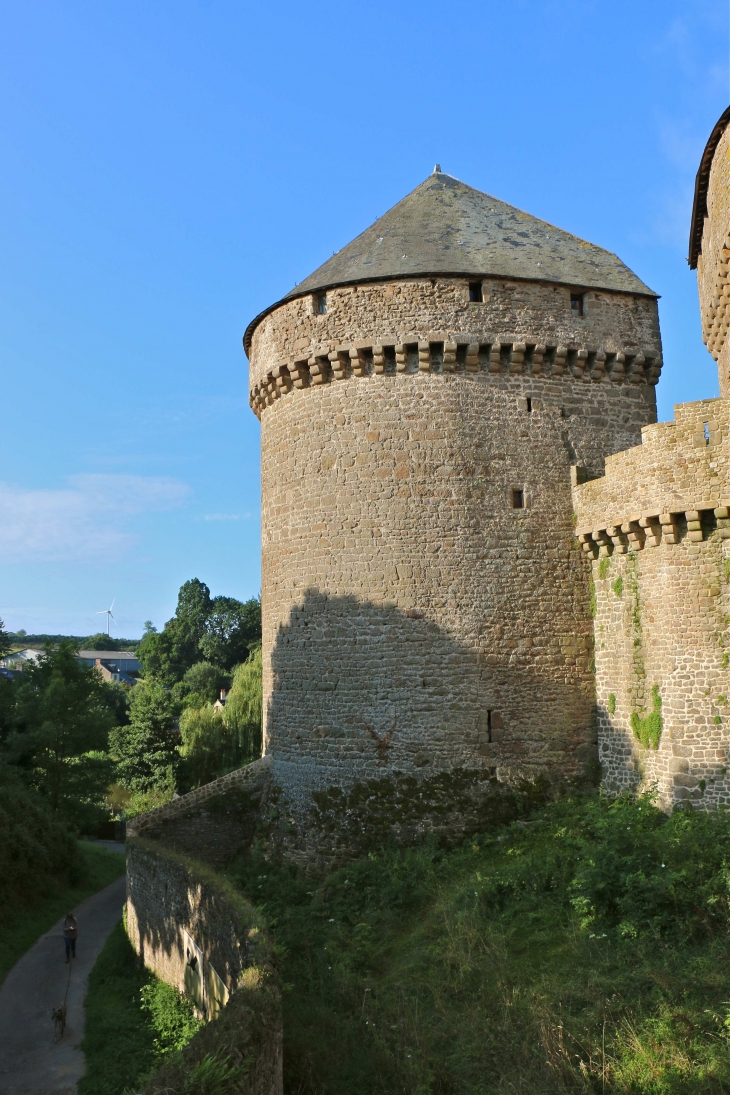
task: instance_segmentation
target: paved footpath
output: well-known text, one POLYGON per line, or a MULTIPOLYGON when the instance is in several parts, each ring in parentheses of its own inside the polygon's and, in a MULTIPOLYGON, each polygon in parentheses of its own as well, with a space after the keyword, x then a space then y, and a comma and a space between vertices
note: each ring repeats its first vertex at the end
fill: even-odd
MULTIPOLYGON (((84 1034, 84 1004, 90 972, 108 936, 120 918, 125 897, 125 876, 120 877, 108 887, 87 899, 75 908, 79 928, 76 959, 69 964, 65 964, 62 919, 30 949, 8 974, 0 989, 0 1095, 76 1095, 78 1082, 85 1070, 85 1060, 79 1046, 84 1034), (51 1018, 52 1010, 63 1001, 68 982, 67 1025, 63 1038, 54 1045, 54 1025, 51 1018)), ((123 850, 123 845, 108 843, 107 847, 123 850)))

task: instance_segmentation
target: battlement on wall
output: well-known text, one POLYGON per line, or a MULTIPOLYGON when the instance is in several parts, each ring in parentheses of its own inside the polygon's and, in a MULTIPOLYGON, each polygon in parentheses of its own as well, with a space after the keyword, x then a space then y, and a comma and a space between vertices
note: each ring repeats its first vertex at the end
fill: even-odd
POLYGON ((675 406, 675 421, 645 426, 642 431, 642 444, 607 457, 605 476, 581 484, 578 468, 573 493, 577 536, 587 554, 603 557, 667 543, 677 543, 686 536, 691 541, 701 541, 718 528, 722 537, 730 536, 730 399, 712 399, 675 406))
POLYGON ((359 342, 353 345, 317 348, 307 357, 274 367, 250 392, 250 405, 259 419, 263 409, 291 391, 349 378, 409 374, 516 375, 563 378, 618 384, 656 385, 662 369, 662 357, 655 352, 615 351, 571 345, 547 345, 537 342, 512 341, 473 342, 466 336, 436 333, 425 340, 406 335, 395 336, 391 343, 359 342))

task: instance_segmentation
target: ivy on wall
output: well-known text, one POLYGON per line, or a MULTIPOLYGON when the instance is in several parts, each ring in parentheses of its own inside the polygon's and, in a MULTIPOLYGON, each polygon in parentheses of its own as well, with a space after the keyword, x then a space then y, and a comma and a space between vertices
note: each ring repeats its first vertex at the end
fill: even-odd
POLYGON ((653 747, 657 749, 663 728, 663 718, 661 712, 662 702, 658 685, 654 685, 652 689, 652 710, 649 714, 642 718, 636 711, 631 714, 630 723, 635 736, 645 748, 653 747))

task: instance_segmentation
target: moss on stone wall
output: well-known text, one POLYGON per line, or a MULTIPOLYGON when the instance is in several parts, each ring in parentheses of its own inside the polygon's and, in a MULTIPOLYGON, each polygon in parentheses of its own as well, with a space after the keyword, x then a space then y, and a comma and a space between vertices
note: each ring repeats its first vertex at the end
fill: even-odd
POLYGON ((663 718, 661 714, 662 702, 658 685, 654 685, 652 689, 652 711, 643 718, 635 710, 631 715, 630 723, 635 736, 645 748, 653 747, 657 749, 663 728, 663 718))
POLYGON ((522 782, 513 786, 501 782, 487 770, 459 768, 422 779, 397 771, 382 779, 357 783, 347 792, 334 788, 314 794, 313 824, 330 847, 347 853, 349 857, 366 852, 389 843, 413 843, 431 834, 444 844, 453 844, 471 832, 482 831, 515 819, 529 806, 547 799, 549 788, 547 781, 522 782))

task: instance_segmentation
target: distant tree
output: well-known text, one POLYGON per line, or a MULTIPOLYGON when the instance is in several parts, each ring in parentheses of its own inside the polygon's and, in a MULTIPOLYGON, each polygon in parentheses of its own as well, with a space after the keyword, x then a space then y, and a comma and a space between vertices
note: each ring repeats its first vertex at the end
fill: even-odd
POLYGON ((114 729, 110 735, 109 747, 116 764, 118 782, 132 792, 149 792, 170 779, 170 770, 174 776, 179 763, 178 740, 175 724, 176 707, 174 701, 162 685, 152 681, 139 683, 132 689, 128 724, 114 729))
POLYGON ((230 597, 219 596, 213 599, 210 612, 206 622, 206 631, 200 641, 200 649, 205 658, 212 663, 228 670, 245 661, 253 645, 261 639, 261 607, 260 598, 255 598, 242 602, 230 597))
POLYGON ((154 625, 150 619, 144 622, 143 637, 148 635, 157 633, 157 629, 154 625))
POLYGON ((254 649, 245 663, 236 667, 234 671, 233 682, 227 698, 223 716, 227 726, 234 736, 238 755, 242 757, 253 758, 261 755, 262 749, 263 696, 262 689, 262 657, 261 646, 254 649))
MULTIPOLYGON (((186 671, 181 681, 174 685, 171 691, 173 698, 179 702, 184 702, 192 695, 200 696, 200 701, 195 706, 201 706, 206 703, 213 703, 218 697, 220 690, 228 683, 228 679, 221 669, 207 662, 203 661, 196 664, 186 671)), ((190 706, 189 702, 184 706, 190 706)))
POLYGON ((0 658, 10 652, 12 645, 12 641, 10 636, 4 628, 4 623, 2 619, 0 619, 0 658))
POLYGON ((180 588, 175 616, 167 622, 161 633, 149 632, 143 638, 138 649, 138 655, 144 667, 146 674, 169 686, 182 678, 187 669, 197 662, 202 660, 199 645, 203 635, 211 605, 210 589, 196 578, 187 582, 180 588))
POLYGON ((183 712, 180 722, 181 738, 181 752, 183 759, 182 776, 186 789, 196 788, 241 765, 246 758, 241 753, 234 733, 230 730, 221 716, 209 704, 198 708, 189 708, 183 712))
POLYGON ((107 754, 109 733, 116 721, 108 688, 94 669, 79 664, 74 644, 66 641, 44 653, 37 664, 26 667, 16 685, 16 699, 13 716, 13 727, 5 742, 6 759, 18 766, 27 781, 46 798, 53 810, 63 814, 82 827, 97 820, 103 807, 103 794, 112 777, 113 766, 107 754))
POLYGON ((137 651, 147 675, 170 687, 181 680, 189 668, 202 661, 206 661, 224 670, 229 670, 246 659, 253 646, 261 637, 261 608, 259 598, 254 598, 244 603, 232 598, 221 596, 211 598, 209 588, 196 578, 181 586, 175 616, 166 623, 162 632, 146 631, 137 651))
POLYGON ((119 640, 110 636, 105 633, 98 633, 83 640, 83 649, 88 650, 111 651, 118 651, 124 648, 119 640))

